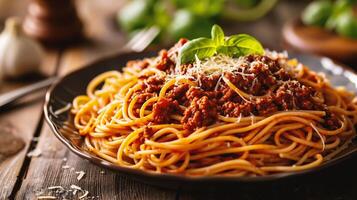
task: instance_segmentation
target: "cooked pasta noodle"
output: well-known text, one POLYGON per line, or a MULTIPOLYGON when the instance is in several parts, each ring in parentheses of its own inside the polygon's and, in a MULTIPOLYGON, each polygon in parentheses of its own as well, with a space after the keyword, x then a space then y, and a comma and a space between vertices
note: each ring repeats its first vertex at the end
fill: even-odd
MULTIPOLYGON (((176 45, 172 50, 161 52, 158 57, 129 62, 122 72, 111 71, 98 75, 88 85, 86 95, 76 97, 73 101, 72 108, 75 126, 85 139, 85 144, 89 151, 104 159, 121 166, 159 173, 171 173, 192 176, 224 175, 229 176, 258 176, 281 172, 299 171, 316 167, 322 164, 325 158, 344 148, 355 134, 354 126, 357 122, 357 107, 354 95, 344 89, 333 88, 324 76, 319 75, 295 60, 288 60, 285 55, 268 52, 263 57, 255 56, 244 58, 227 58, 221 55, 184 66, 176 66, 175 58, 180 45, 176 45), (274 78, 274 83, 266 89, 253 88, 263 80, 258 80, 261 72, 277 64, 290 78, 274 78), (237 83, 237 78, 232 78, 232 74, 244 81, 250 77, 252 90, 243 87, 237 83), (251 69, 258 64, 263 70, 253 73, 251 69), (195 89, 203 94, 188 98, 195 89), (243 110, 247 107, 237 107, 237 105, 250 105, 250 110, 243 110), (208 63, 211 68, 215 63, 219 68, 207 69, 208 63), (283 91, 285 96, 282 100, 279 96, 283 91), (305 96, 304 91, 313 91, 305 96), (269 107, 262 103, 269 101, 269 107), (290 85, 282 89, 288 81, 290 85), (209 92, 214 92, 213 98, 209 92)), ((278 70, 271 77, 278 77, 278 70)))

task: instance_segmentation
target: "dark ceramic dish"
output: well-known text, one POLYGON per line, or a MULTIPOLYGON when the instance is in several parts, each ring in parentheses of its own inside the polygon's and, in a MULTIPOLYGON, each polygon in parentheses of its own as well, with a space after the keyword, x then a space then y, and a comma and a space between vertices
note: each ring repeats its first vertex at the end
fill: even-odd
MULTIPOLYGON (((304 176, 309 176, 326 169, 351 157, 357 150, 357 141, 355 141, 345 150, 331 160, 325 162, 320 166, 316 168, 303 171, 287 173, 282 173, 258 177, 189 177, 181 175, 161 174, 152 173, 118 166, 88 152, 83 145, 83 140, 77 133, 72 123, 71 116, 68 111, 58 116, 55 115, 53 111, 57 110, 72 102, 74 97, 81 94, 85 94, 86 87, 90 80, 100 73, 110 70, 120 70, 128 60, 138 59, 154 55, 153 53, 132 53, 113 56, 103 59, 82 68, 67 75, 56 82, 49 90, 46 95, 46 101, 44 107, 45 117, 52 130, 58 139, 66 145, 69 149, 82 158, 89 160, 97 165, 113 170, 121 174, 129 176, 129 177, 146 183, 163 187, 174 188, 180 187, 189 188, 216 187, 226 187, 251 184, 270 184, 276 181, 280 181, 292 178, 296 178, 304 176)), ((308 66, 313 70, 325 73, 333 85, 338 86, 345 86, 349 90, 357 92, 357 75, 348 68, 333 63, 330 59, 298 54, 300 55, 290 55, 291 58, 295 57, 301 62, 308 66)))

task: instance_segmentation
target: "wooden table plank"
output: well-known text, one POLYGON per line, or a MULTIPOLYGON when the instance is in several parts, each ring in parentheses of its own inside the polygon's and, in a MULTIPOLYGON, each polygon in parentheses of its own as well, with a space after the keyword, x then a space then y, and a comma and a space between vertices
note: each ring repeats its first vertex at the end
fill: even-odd
MULTIPOLYGON (((90 196, 99 199, 175 199, 176 195, 176 191, 164 190, 153 187, 134 181, 114 172, 100 168, 78 157, 69 151, 52 133, 47 125, 43 125, 38 145, 35 147, 42 150, 42 156, 32 158, 28 171, 16 196, 16 199, 32 199, 36 197, 37 192, 50 186, 59 186, 69 189, 71 185, 76 185, 90 192, 90 196), (84 178, 78 181, 76 171, 84 171, 86 174, 84 178)), ((117 51, 122 47, 123 39, 119 32, 111 32, 106 28, 99 29, 103 24, 107 24, 113 14, 109 12, 101 12, 97 10, 95 20, 91 19, 92 15, 87 16, 81 12, 81 15, 87 25, 86 29, 89 40, 83 44, 79 44, 66 50, 61 59, 60 74, 66 74, 96 59, 117 51), (86 23, 90 20, 90 24, 86 23)), ((83 6, 79 7, 86 12, 92 12, 99 6, 93 6, 86 5, 83 0, 83 6)), ((118 9, 112 9, 113 12, 118 9)), ((46 193, 50 191, 43 191, 46 193)))
POLYGON ((37 148, 42 150, 42 155, 39 157, 33 157, 28 172, 16 197, 16 199, 33 199, 36 197, 36 193, 51 186, 60 186, 69 189, 71 185, 76 185, 89 192, 89 196, 93 196, 99 199, 174 199, 175 195, 176 195, 174 191, 167 191, 148 186, 129 179, 114 172, 96 166, 70 152, 52 133, 47 125, 45 125, 42 132, 37 148), (84 171, 85 175, 82 179, 78 181, 76 172, 80 171, 84 171))
POLYGON ((41 104, 37 103, 36 104, 22 109, 16 110, 10 113, 6 113, 6 118, 3 114, 0 118, 1 124, 0 126, 2 127, 0 131, 4 131, 4 129, 14 129, 13 134, 22 139, 26 144, 25 148, 23 148, 20 152, 9 158, 4 160, 0 164, 0 199, 4 199, 10 196, 12 190, 15 184, 26 155, 28 149, 31 142, 32 136, 40 117, 41 104))
MULTIPOLYGON (((28 102, 21 105, 22 106, 17 105, 12 107, 9 111, 4 111, 0 112, 0 131, 8 132, 7 130, 11 129, 13 134, 25 143, 25 147, 18 153, 0 162, 0 200, 9 197, 15 186, 24 163, 26 162, 26 155, 28 152, 39 121, 40 121, 42 113, 42 108, 44 91, 36 93, 25 99, 21 102, 28 102), (37 101, 39 97, 42 101, 37 101)), ((53 74, 58 56, 58 51, 49 51, 45 57, 44 63, 40 68, 44 70, 45 74, 53 74)), ((7 83, 1 86, 3 90, 1 91, 6 91, 20 87, 29 83, 13 82, 15 83, 7 83)))

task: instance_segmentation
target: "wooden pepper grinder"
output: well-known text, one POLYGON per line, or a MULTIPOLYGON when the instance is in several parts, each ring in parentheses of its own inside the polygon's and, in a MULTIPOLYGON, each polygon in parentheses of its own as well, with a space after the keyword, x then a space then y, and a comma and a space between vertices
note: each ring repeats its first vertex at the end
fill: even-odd
POLYGON ((31 0, 28 8, 28 12, 25 18, 23 26, 24 31, 30 36, 36 39, 45 44, 54 45, 58 45, 62 46, 79 40, 82 36, 82 24, 78 16, 73 0, 31 0))

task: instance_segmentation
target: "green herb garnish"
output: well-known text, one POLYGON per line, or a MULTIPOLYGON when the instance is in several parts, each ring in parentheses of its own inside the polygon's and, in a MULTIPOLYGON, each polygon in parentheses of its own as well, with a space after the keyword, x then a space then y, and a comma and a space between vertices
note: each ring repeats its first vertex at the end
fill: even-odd
POLYGON ((192 40, 186 43, 181 49, 179 53, 179 64, 187 63, 193 61, 196 57, 202 59, 213 56, 218 53, 234 57, 244 56, 252 54, 264 55, 264 50, 260 42, 250 35, 244 34, 233 35, 226 38, 221 27, 217 25, 214 25, 211 30, 211 38, 205 38, 203 37, 192 40))

